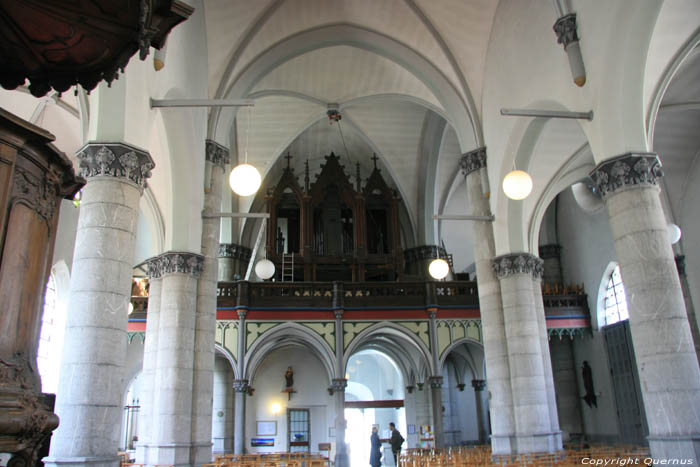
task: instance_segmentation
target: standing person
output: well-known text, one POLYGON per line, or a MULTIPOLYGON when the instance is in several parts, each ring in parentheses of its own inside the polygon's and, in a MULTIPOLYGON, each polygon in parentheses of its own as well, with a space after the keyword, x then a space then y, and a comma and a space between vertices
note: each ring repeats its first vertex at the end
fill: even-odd
POLYGON ((372 467, 381 467, 381 442, 378 435, 378 427, 373 425, 372 429, 371 440, 371 445, 370 460, 369 462, 372 467))
POLYGON ((390 443, 393 455, 394 455, 395 465, 398 466, 398 459, 404 439, 400 433, 396 428, 394 422, 390 422, 389 426, 391 433, 390 443))

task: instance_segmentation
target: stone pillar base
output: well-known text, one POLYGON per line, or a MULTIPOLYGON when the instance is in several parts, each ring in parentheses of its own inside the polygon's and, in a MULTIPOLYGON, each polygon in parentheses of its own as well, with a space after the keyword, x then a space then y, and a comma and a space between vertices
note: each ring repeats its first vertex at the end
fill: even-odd
POLYGON ((46 467, 83 467, 87 465, 91 467, 119 467, 121 458, 118 456, 102 456, 98 457, 64 457, 60 458, 52 457, 46 457, 42 459, 42 461, 46 467))
POLYGON ((197 466, 208 463, 212 462, 212 446, 213 446, 211 442, 207 443, 199 443, 192 445, 192 458, 194 461, 194 465, 197 466))
POLYGON ((528 434, 516 435, 514 438, 513 448, 513 453, 517 454, 539 452, 555 452, 562 449, 561 431, 556 433, 528 434))
POLYGON ((685 463, 688 465, 700 465, 700 435, 689 436, 667 437, 648 437, 650 449, 653 458, 660 460, 664 459, 671 460, 693 460, 685 463))
POLYGON ((491 435, 491 444, 492 454, 496 455, 500 455, 511 454, 515 445, 513 436, 501 435, 491 435))
POLYGON ((337 467, 348 467, 350 466, 349 459, 347 455, 347 453, 337 453, 335 457, 335 464, 333 464, 337 467))
POLYGON ((149 460, 152 465, 172 465, 173 467, 182 466, 191 466, 190 457, 190 453, 193 448, 190 443, 175 443, 171 444, 154 444, 149 446, 149 460))

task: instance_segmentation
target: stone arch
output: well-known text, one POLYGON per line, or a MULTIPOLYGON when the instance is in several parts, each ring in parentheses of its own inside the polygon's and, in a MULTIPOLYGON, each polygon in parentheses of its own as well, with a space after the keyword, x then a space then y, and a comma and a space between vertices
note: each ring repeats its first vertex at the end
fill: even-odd
POLYGON ((485 360, 483 344, 469 337, 465 337, 457 340, 452 343, 446 348, 441 357, 439 363, 439 373, 441 373, 448 357, 454 350, 456 350, 462 346, 475 347, 481 352, 481 355, 474 355, 470 352, 469 354, 470 358, 464 360, 468 363, 472 370, 474 375, 480 379, 485 379, 484 368, 484 360, 485 360), (478 362, 476 357, 480 357, 481 362, 478 362))
POLYGON ((244 362, 243 379, 247 379, 251 384, 259 367, 269 353, 285 345, 295 345, 307 348, 320 360, 326 370, 329 383, 337 373, 335 366, 335 355, 328 344, 321 336, 310 329, 294 322, 287 322, 278 325, 263 334, 254 342, 246 353, 244 362))
MULTIPOLYGON (((244 98, 260 79, 280 64, 304 53, 321 48, 339 45, 345 45, 362 49, 375 53, 399 64, 420 79, 433 93, 446 111, 450 123, 457 129, 460 142, 464 148, 472 138, 481 141, 481 133, 477 110, 465 101, 454 86, 439 69, 418 53, 400 42, 382 33, 352 24, 341 23, 317 27, 297 33, 283 39, 263 52, 249 63, 220 96, 227 98, 244 98)), ((214 110, 210 116, 209 125, 210 138, 214 138, 219 133, 229 133, 237 110, 214 110)), ((471 92, 466 88, 466 94, 471 92)))
POLYGON ((230 351, 217 343, 215 345, 215 355, 220 356, 227 360, 231 367, 232 372, 234 376, 234 379, 240 379, 239 377, 237 361, 230 351))
MULTIPOLYGON (((362 331, 352 339, 345 350, 342 365, 342 369, 346 368, 349 357, 359 349, 363 347, 371 344, 374 339, 382 338, 391 342, 410 356, 414 363, 413 366, 417 371, 417 375, 426 374, 433 374, 434 367, 433 366, 430 351, 426 344, 413 333, 406 328, 398 324, 390 322, 379 322, 362 331)), ((406 373, 406 381, 410 376, 406 373)))

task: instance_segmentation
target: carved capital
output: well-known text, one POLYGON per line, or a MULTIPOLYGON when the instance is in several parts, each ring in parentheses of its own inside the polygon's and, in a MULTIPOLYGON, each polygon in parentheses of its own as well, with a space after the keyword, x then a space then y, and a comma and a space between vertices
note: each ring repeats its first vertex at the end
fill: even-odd
POLYGON ((246 393, 249 391, 249 387, 248 380, 244 379, 238 379, 233 381, 233 388, 234 392, 242 393, 246 393))
POLYGON ((334 312, 336 320, 337 319, 342 320, 344 312, 342 311, 344 310, 337 310, 334 312))
POLYGON ((492 265, 493 269, 499 279, 518 274, 527 274, 532 276, 536 279, 541 279, 543 274, 543 260, 529 253, 512 253, 505 255, 494 257, 492 265))
POLYGON ((565 49, 567 48, 570 43, 579 41, 577 34, 576 21, 576 13, 572 13, 561 17, 554 23, 553 29, 557 36, 557 42, 563 45, 565 49))
POLYGON ((463 175, 466 176, 475 171, 486 167, 486 147, 481 147, 462 155, 459 165, 463 175))
POLYGON ((343 378, 336 378, 332 379, 331 387, 334 392, 343 392, 347 386, 347 379, 343 378))
POLYGON ((590 174, 597 191, 604 199, 610 194, 629 187, 648 185, 657 185, 657 179, 663 175, 660 161, 657 155, 653 153, 628 153, 605 161, 599 164, 590 174))
POLYGON ((157 279, 166 275, 177 273, 189 274, 197 278, 199 278, 204 266, 204 257, 198 254, 187 252, 167 252, 148 260, 147 261, 149 279, 157 279))
POLYGON ((252 253, 251 249, 237 244, 231 243, 223 243, 219 245, 218 257, 223 258, 234 258, 242 261, 247 262, 251 259, 252 253))
POLYGON ((406 390, 408 394, 412 394, 415 387, 412 385, 408 385, 410 386, 406 386, 406 390))
POLYGON ((124 178, 144 188, 147 180, 151 175, 151 170, 156 166, 148 152, 123 143, 101 143, 93 142, 87 144, 80 149, 77 155, 79 161, 80 175, 86 178, 105 176, 124 178))
POLYGON ((443 377, 441 376, 431 376, 427 379, 429 384, 432 389, 438 389, 442 387, 443 383, 443 377))
POLYGON ((205 157, 206 161, 212 163, 216 165, 223 166, 230 162, 230 153, 229 149, 211 140, 207 139, 205 142, 205 157))
POLYGON ((475 379, 473 380, 472 381, 472 387, 473 387, 475 391, 483 391, 486 387, 486 380, 483 380, 475 379))

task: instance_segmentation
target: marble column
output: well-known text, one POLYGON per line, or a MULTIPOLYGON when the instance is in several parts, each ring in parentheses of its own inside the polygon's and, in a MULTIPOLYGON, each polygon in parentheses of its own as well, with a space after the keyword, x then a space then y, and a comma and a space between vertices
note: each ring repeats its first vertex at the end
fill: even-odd
POLYGON ((697 464, 700 460, 700 424, 697 419, 700 412, 700 373, 678 274, 667 231, 667 224, 660 200, 657 179, 662 173, 658 157, 654 154, 641 152, 624 154, 601 163, 590 174, 606 205, 628 304, 630 326, 649 429, 649 441, 652 457, 667 459, 691 459, 697 464))
MULTIPOLYGON (((501 285, 492 267, 491 261, 495 254, 495 247, 492 223, 487 221, 471 221, 474 243, 474 253, 482 326, 492 434, 491 439, 492 453, 497 454, 508 454, 512 452, 511 442, 515 433, 510 368, 508 356, 508 344, 505 333, 504 313, 501 296, 501 285)), ((466 178, 469 210, 472 215, 490 216, 489 194, 483 183, 487 180, 486 165, 486 148, 480 148, 464 154, 460 162, 460 167, 466 178)))
POLYGON ((535 302, 533 288, 533 276, 539 278, 542 273, 542 263, 540 259, 528 253, 514 253, 493 258, 493 267, 501 283, 501 291, 505 323, 505 333, 507 339, 515 425, 515 453, 542 452, 552 452, 559 448, 556 437, 551 428, 550 408, 543 359, 538 311, 535 302))
POLYGON ((247 379, 238 379, 233 381, 234 399, 235 403, 234 416, 234 454, 241 454, 245 453, 245 412, 246 398, 249 388, 247 379))
MULTIPOLYGON (((136 446, 136 463, 147 463, 149 446, 152 442, 154 409, 155 375, 158 346, 158 333, 162 284, 162 277, 153 275, 157 268, 148 266, 149 276, 149 293, 147 313, 146 336, 144 343, 143 366, 141 380, 141 402, 138 431, 139 441, 136 446)), ((147 265, 158 258, 156 257, 148 260, 147 265)))
POLYGON ((537 323, 543 368, 547 400, 549 408, 550 428, 554 441, 554 450, 562 450, 562 437, 559 423, 557 405, 549 343, 542 292, 541 277, 537 274, 533 274, 532 279, 532 283, 533 297, 537 319, 537 323))
POLYGON ((127 311, 131 293, 131 282, 140 196, 154 164, 147 152, 123 143, 95 143, 87 143, 77 154, 80 164, 80 174, 89 180, 83 191, 75 245, 68 312, 56 407, 61 423, 52 437, 50 455, 43 462, 51 466, 81 465, 118 466, 120 461, 116 455, 119 443, 126 348, 127 311))
POLYGON ((161 302, 158 331, 157 355, 155 372, 152 435, 151 443, 148 449, 148 463, 153 464, 163 464, 177 466, 192 465, 192 398, 193 386, 196 296, 198 280, 203 267, 203 256, 188 252, 166 252, 149 264, 149 275, 162 277, 161 302), (156 270, 151 271, 152 265, 156 270))
MULTIPOLYGON (((194 358, 192 404, 192 458, 195 466, 212 461, 212 417, 213 375, 215 359, 215 337, 216 323, 220 218, 203 216, 201 248, 203 259, 203 267, 197 285, 197 300, 195 322, 194 358)), ((229 159, 228 149, 208 139, 205 144, 205 163, 207 167, 208 180, 205 180, 204 213, 214 213, 220 211, 224 172, 224 168, 229 159)))
POLYGON ((486 381, 476 379, 471 381, 475 394, 475 402, 477 415, 478 431, 479 443, 487 443, 489 434, 487 415, 487 398, 485 388, 486 390, 486 381))

